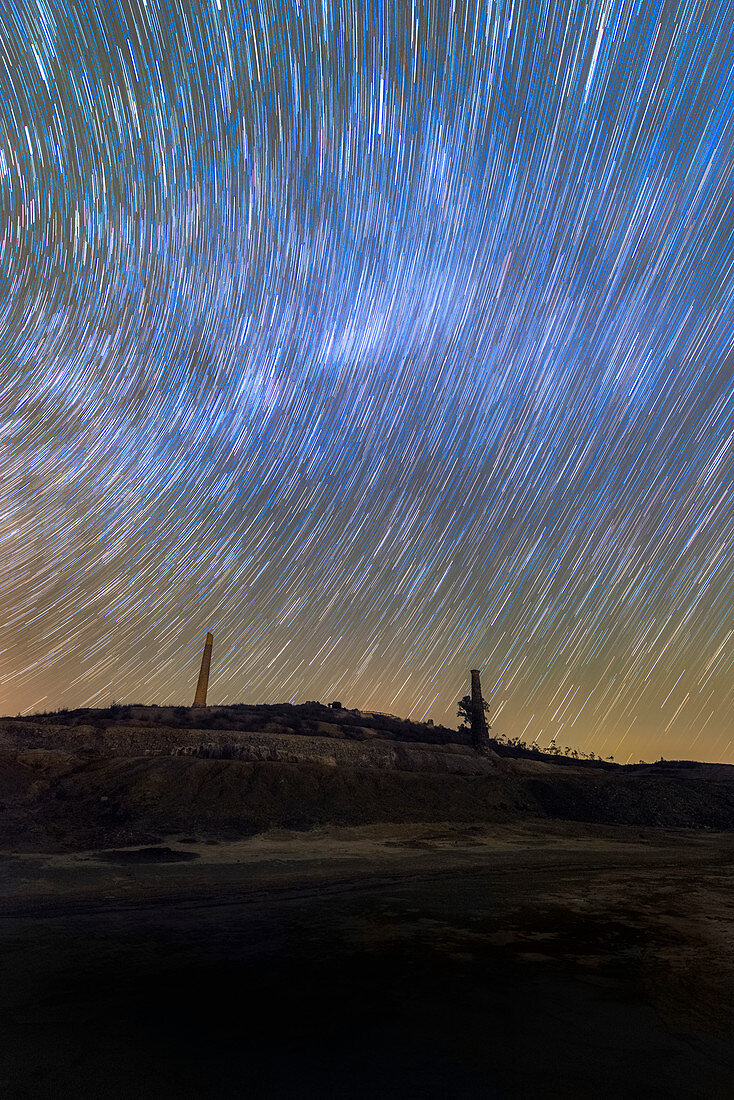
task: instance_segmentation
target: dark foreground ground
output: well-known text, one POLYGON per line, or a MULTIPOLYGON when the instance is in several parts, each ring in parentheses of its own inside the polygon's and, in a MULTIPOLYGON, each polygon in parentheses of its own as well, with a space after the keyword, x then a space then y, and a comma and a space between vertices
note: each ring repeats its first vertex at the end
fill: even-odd
POLYGON ((316 1097, 729 1098, 734 1096, 733 980, 734 836, 539 822, 528 825, 384 825, 270 833, 228 843, 169 835, 155 850, 7 855, 0 863, 0 1093, 4 1098, 287 1098, 316 1097))

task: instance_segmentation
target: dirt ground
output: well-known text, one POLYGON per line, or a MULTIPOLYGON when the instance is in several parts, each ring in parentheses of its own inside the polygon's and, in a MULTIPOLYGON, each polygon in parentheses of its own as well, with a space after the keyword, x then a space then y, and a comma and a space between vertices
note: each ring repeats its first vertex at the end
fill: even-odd
POLYGON ((382 825, 269 832, 233 842, 174 835, 148 847, 56 854, 0 853, 0 1094, 9 1100, 83 1098, 447 1098, 731 1098, 734 1087, 734 835, 537 821, 526 825, 382 825))

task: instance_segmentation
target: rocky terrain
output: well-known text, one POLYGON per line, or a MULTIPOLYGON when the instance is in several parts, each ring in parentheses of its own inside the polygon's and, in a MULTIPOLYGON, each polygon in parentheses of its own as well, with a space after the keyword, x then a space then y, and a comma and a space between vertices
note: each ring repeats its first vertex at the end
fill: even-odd
POLYGON ((208 707, 204 708, 123 706, 99 709, 0 720, 0 836, 7 847, 54 851, 154 842, 172 831, 194 831, 235 838, 277 827, 306 829, 325 824, 358 825, 379 822, 486 822, 549 818, 624 825, 723 830, 734 829, 734 767, 683 761, 625 767, 602 761, 572 761, 497 744, 480 754, 471 747, 469 732, 306 702, 302 705, 208 707))
POLYGON ((57 853, 0 853, 0 1095, 9 1100, 211 1100, 331 1098, 465 1100, 633 1100, 728 1100, 734 1093, 734 935, 730 901, 734 878, 734 835, 538 821, 524 823, 325 826, 309 830, 273 830, 243 839, 216 841, 212 835, 168 835, 159 845, 57 853))
POLYGON ((609 762, 564 760, 494 742, 478 753, 466 732, 309 703, 301 706, 118 707, 0 720, 0 1095, 11 1100, 294 1098, 565 1100, 653 1098, 712 1100, 734 1096, 734 927, 731 916, 734 858, 734 768, 684 761, 622 767, 609 762))

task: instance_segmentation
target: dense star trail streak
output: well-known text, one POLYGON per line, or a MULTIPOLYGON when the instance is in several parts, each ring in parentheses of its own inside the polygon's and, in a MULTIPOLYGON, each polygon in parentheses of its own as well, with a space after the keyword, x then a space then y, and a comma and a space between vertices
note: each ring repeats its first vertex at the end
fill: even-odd
POLYGON ((216 633, 210 702, 318 699, 452 721, 470 667, 480 667, 496 730, 636 759, 658 755, 734 760, 734 485, 734 3, 650 2, 337 3, 332 0, 23 0, 0 11, 2 506, 3 712, 126 701, 189 701, 206 630, 216 633))

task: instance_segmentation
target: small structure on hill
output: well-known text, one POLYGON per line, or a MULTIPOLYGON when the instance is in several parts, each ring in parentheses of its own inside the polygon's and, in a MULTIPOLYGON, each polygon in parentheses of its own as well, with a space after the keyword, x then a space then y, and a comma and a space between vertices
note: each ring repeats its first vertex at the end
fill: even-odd
POLYGON ((475 749, 489 749, 489 733, 485 713, 485 705, 482 697, 479 670, 471 670, 471 722, 472 744, 475 749))
POLYGON ((213 635, 209 631, 206 636, 206 642, 202 656, 200 671, 193 704, 194 707, 206 706, 206 702, 211 661, 213 641, 213 635))

